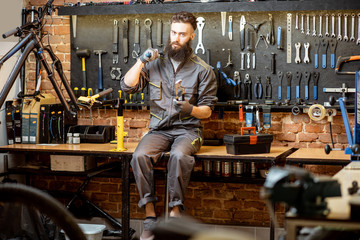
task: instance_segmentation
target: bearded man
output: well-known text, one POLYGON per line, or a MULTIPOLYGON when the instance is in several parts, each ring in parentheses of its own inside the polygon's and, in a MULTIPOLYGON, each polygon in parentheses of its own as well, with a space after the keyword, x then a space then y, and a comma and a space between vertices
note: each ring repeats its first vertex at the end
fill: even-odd
POLYGON ((216 101, 217 84, 215 75, 210 66, 192 52, 191 43, 195 36, 196 25, 196 19, 193 14, 186 12, 178 12, 171 17, 171 29, 169 39, 162 58, 156 49, 147 49, 121 80, 121 87, 126 92, 132 94, 140 91, 149 84, 150 94, 149 98, 150 108, 150 115, 149 132, 142 138, 133 154, 131 164, 140 196, 139 207, 145 207, 146 218, 144 222, 144 228, 140 240, 148 240, 153 239, 151 228, 157 219, 155 208, 156 197, 154 190, 153 166, 164 152, 169 152, 170 157, 167 164, 169 196, 170 217, 179 217, 184 208, 185 193, 195 161, 193 156, 200 148, 202 144, 202 126, 200 120, 210 117, 216 101))

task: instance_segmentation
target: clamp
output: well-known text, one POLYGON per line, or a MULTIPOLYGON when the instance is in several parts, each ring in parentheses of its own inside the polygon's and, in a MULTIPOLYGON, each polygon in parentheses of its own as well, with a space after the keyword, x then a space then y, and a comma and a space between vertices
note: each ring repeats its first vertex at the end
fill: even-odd
POLYGON ((110 75, 112 80, 120 80, 120 79, 122 75, 122 70, 121 68, 113 67, 112 67, 110 71, 110 75))

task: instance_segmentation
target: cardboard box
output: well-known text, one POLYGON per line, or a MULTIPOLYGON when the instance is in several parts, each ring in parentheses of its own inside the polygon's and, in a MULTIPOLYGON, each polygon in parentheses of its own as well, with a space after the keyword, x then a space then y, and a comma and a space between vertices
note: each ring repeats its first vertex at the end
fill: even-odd
POLYGON ((50 155, 50 166, 52 171, 62 171, 81 172, 86 171, 96 167, 96 161, 94 157, 88 156, 66 155, 50 155))

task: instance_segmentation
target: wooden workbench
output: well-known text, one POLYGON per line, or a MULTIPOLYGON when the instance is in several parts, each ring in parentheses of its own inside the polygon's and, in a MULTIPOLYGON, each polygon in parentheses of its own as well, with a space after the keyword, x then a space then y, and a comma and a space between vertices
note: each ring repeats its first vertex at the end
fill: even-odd
MULTIPOLYGON (((130 215, 130 200, 129 196, 130 188, 130 163, 131 157, 138 143, 125 143, 125 147, 127 150, 121 152, 119 151, 112 151, 116 148, 116 144, 104 143, 106 144, 97 144, 83 143, 78 145, 70 144, 19 144, 0 146, 0 153, 18 154, 22 154, 26 155, 37 154, 75 155, 101 157, 108 157, 117 158, 121 162, 122 180, 122 239, 129 239, 130 215)), ((203 146, 199 152, 195 155, 195 159, 200 161, 203 160, 229 161, 260 162, 271 163, 271 165, 275 165, 277 160, 281 160, 284 161, 285 157, 293 151, 293 149, 288 147, 271 147, 271 153, 238 155, 227 154, 225 146, 203 146)))
POLYGON ((326 165, 342 165, 344 166, 350 163, 350 155, 346 155, 343 150, 339 151, 331 151, 330 154, 326 154, 323 148, 299 148, 298 150, 286 157, 286 163, 289 164, 297 164, 301 165, 303 164, 326 165))

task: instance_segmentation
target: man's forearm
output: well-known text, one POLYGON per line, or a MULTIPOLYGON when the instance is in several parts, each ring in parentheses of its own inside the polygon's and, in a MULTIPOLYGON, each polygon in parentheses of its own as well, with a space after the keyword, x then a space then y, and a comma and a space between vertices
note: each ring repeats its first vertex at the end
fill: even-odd
POLYGON ((194 106, 192 110, 191 115, 199 119, 204 119, 210 117, 212 112, 211 108, 208 106, 200 106, 198 107, 194 106))
POLYGON ((144 65, 144 63, 143 63, 138 59, 136 63, 132 66, 126 74, 125 73, 124 81, 127 86, 132 87, 138 84, 140 76, 141 71, 144 65))

